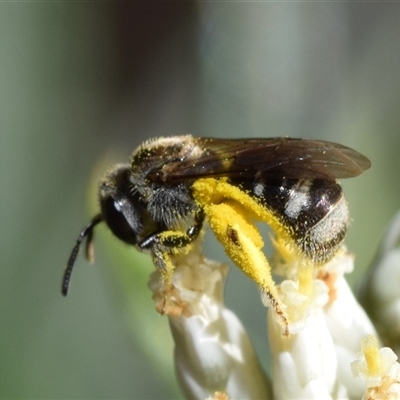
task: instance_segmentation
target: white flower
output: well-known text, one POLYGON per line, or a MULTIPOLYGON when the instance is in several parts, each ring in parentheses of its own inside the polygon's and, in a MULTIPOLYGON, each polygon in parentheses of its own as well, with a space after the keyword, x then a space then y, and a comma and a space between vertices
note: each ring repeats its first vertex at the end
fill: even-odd
POLYGON ((358 359, 351 364, 351 368, 354 376, 362 378, 366 388, 365 393, 362 399, 369 400, 395 400, 400 398, 400 365, 397 361, 397 357, 391 349, 386 347, 379 349, 377 339, 371 336, 369 336, 362 341, 361 346, 362 350, 358 355, 358 359))
POLYGON ((321 281, 314 281, 314 295, 305 295, 300 292, 298 283, 287 280, 280 285, 283 302, 287 307, 286 311, 289 316, 293 315, 292 311, 295 311, 297 319, 289 324, 290 337, 282 336, 281 328, 274 314, 269 311, 268 318, 268 331, 272 356, 272 376, 274 395, 274 399, 332 399, 331 394, 335 392, 337 363, 334 345, 326 324, 322 308, 324 304, 328 301, 327 288, 321 281), (302 309, 302 316, 297 312, 302 309))
POLYGON ((158 309, 163 310, 168 316, 175 344, 174 356, 178 378, 187 398, 192 399, 204 399, 218 392, 224 392, 232 399, 271 399, 269 382, 260 365, 246 332, 235 314, 223 306, 223 287, 227 270, 226 265, 205 259, 198 246, 187 255, 174 258, 175 269, 172 288, 165 290, 159 285, 159 273, 154 274, 151 285, 158 309))
POLYGON ((350 398, 360 398, 364 390, 362 383, 353 379, 350 368, 350 364, 355 358, 360 348, 360 343, 363 338, 368 335, 376 336, 377 334, 375 329, 369 318, 357 301, 346 280, 343 274, 352 272, 354 265, 354 257, 349 252, 340 252, 331 262, 324 266, 320 274, 321 279, 325 275, 325 281, 329 287, 330 299, 324 308, 324 313, 327 325, 331 336, 334 343, 338 362, 338 368, 337 372, 338 380, 346 388, 350 398))
MULTIPOLYGON (((363 383, 354 379, 351 374, 350 363, 355 359, 360 347, 360 341, 367 335, 376 335, 376 331, 365 312, 357 302, 344 277, 345 273, 352 272, 354 257, 343 248, 332 260, 322 267, 309 271, 301 265, 301 260, 282 254, 274 257, 276 268, 280 274, 291 279, 282 282, 280 286, 280 295, 290 322, 289 327, 290 336, 287 340, 279 333, 273 313, 269 313, 269 335, 271 351, 273 355, 273 369, 274 397, 278 399, 315 399, 326 398, 331 399, 360 398, 364 391, 363 383), (287 371, 292 371, 289 378, 287 371)), ((274 242, 278 252, 283 248, 279 242, 274 242)))

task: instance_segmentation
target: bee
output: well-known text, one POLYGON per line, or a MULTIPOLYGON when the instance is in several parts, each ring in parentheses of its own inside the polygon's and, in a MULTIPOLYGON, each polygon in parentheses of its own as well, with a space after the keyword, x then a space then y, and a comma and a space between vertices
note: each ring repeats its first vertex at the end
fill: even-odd
POLYGON ((342 145, 325 141, 282 137, 272 138, 234 139, 200 138, 187 135, 147 140, 134 151, 129 164, 118 164, 107 172, 101 181, 99 191, 100 211, 81 232, 68 260, 62 283, 62 294, 67 296, 72 270, 82 242, 87 237, 86 254, 90 260, 93 256, 93 232, 96 225, 104 221, 113 234, 122 241, 150 254, 166 286, 170 283, 174 267, 172 261, 173 256, 188 253, 202 230, 205 219, 236 265, 255 281, 268 298, 272 307, 285 324, 286 319, 279 301, 268 261, 262 251, 263 241, 254 223, 258 221, 267 223, 290 251, 317 266, 328 262, 341 246, 345 237, 349 220, 348 207, 337 179, 355 177, 370 167, 370 161, 360 153, 342 145))

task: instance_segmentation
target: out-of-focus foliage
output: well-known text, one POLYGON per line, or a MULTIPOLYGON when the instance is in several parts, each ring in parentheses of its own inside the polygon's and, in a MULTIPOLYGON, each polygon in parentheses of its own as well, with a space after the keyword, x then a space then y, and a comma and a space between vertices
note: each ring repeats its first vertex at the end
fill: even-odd
MULTIPOLYGON (((88 267, 82 256, 78 259, 69 298, 60 297, 60 278, 69 252, 79 232, 96 208, 92 174, 100 174, 94 166, 112 150, 122 162, 141 141, 152 136, 192 133, 199 136, 239 137, 250 136, 296 136, 333 140, 355 148, 370 157, 374 167, 358 178, 343 182, 353 220, 347 243, 356 256, 356 273, 362 273, 376 250, 381 231, 399 206, 400 92, 400 9, 396 3, 211 3, 178 2, 166 3, 137 2, 123 3, 27 3, 0 3, 0 218, 0 287, 1 321, 0 333, 0 398, 176 398, 178 393, 170 361, 172 350, 165 321, 154 312, 150 294, 145 285, 150 268, 147 260, 98 229, 95 266, 88 267), (129 297, 120 296, 133 288, 129 297)), ((228 279, 227 302, 242 317, 260 354, 266 352, 262 306, 255 286, 234 269, 228 279)), ((227 259, 213 240, 209 240, 212 258, 227 259)))

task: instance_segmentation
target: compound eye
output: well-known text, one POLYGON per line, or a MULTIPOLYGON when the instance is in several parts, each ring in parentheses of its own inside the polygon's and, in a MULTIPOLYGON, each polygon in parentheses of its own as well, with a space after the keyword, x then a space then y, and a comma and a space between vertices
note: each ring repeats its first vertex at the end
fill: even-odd
POLYGON ((108 226, 115 236, 116 236, 121 240, 129 244, 134 245, 137 243, 137 236, 140 223, 140 218, 130 204, 123 200, 116 200, 109 196, 101 202, 103 216, 108 226))

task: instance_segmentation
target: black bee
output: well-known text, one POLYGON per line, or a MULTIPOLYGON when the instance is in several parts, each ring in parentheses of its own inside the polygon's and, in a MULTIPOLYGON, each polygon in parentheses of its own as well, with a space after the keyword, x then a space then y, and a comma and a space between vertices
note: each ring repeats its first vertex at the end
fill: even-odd
POLYGON ((69 258, 62 283, 62 294, 67 295, 72 269, 82 241, 87 236, 87 257, 91 257, 92 250, 93 228, 103 220, 117 238, 144 251, 149 251, 157 268, 161 271, 165 284, 169 283, 173 270, 171 256, 188 252, 202 229, 203 223, 206 218, 213 231, 235 263, 257 283, 267 294, 275 311, 281 313, 267 260, 260 253, 262 246, 253 222, 259 220, 266 222, 293 252, 316 265, 323 264, 333 257, 343 242, 348 224, 348 209, 341 188, 336 179, 354 177, 370 167, 370 161, 358 152, 341 145, 324 141, 288 138, 242 139, 197 138, 187 135, 148 140, 133 152, 130 163, 118 165, 105 174, 100 184, 99 197, 101 210, 81 232, 69 258), (259 259, 266 260, 260 264, 259 259))

